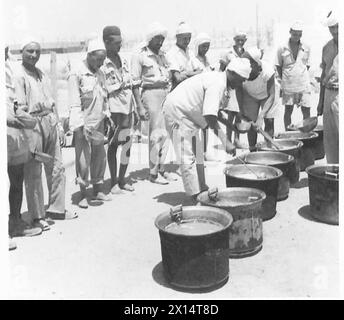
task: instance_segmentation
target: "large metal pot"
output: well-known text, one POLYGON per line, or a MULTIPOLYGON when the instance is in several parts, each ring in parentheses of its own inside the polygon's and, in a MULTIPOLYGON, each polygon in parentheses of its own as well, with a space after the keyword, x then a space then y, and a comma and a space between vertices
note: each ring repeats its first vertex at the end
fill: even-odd
POLYGON ((315 160, 319 160, 324 158, 325 156, 324 146, 323 141, 323 127, 322 125, 318 125, 313 131, 317 133, 318 135, 315 142, 313 151, 315 160))
POLYGON ((313 165, 307 168, 306 171, 308 175, 309 195, 311 211, 311 215, 318 220, 330 224, 338 224, 339 222, 339 164, 328 164, 326 165, 313 165))
MULTIPOLYGON (((300 171, 300 166, 301 148, 303 147, 303 143, 301 141, 295 140, 275 140, 275 141, 281 149, 277 150, 282 153, 290 155, 294 157, 294 165, 291 169, 290 174, 290 183, 293 184, 297 183, 299 181, 300 171)), ((277 151, 276 149, 267 142, 265 141, 257 144, 257 149, 260 151, 277 151)))
POLYGON ((276 213, 276 207, 278 186, 280 178, 283 174, 282 171, 276 168, 268 166, 247 164, 248 165, 235 165, 227 166, 224 171, 226 179, 226 187, 245 187, 258 189, 264 191, 266 197, 262 204, 262 208, 261 213, 263 221, 268 220, 274 217, 276 213), (262 178, 257 178, 251 171, 253 171, 259 176, 262 178))
POLYGON ((254 255, 261 250, 263 241, 263 230, 261 214, 260 214, 262 203, 266 196, 264 192, 260 190, 251 188, 229 188, 218 191, 217 189, 210 190, 202 193, 198 196, 198 201, 203 205, 210 206, 227 210, 233 218, 233 222, 229 229, 229 258, 241 258, 254 255))
POLYGON ((290 178, 294 164, 294 157, 283 153, 279 152, 257 151, 259 152, 251 152, 245 156, 245 162, 250 163, 248 164, 265 165, 272 166, 281 170, 283 174, 279 181, 277 195, 277 200, 280 201, 288 198, 290 185, 290 178))
POLYGON ((288 132, 279 133, 276 137, 276 139, 290 140, 289 139, 302 141, 303 143, 303 147, 301 148, 300 163, 300 170, 303 171, 309 166, 314 164, 315 158, 313 152, 314 147, 318 134, 314 132, 287 131, 288 132))
POLYGON ((229 228, 233 220, 232 216, 226 211, 218 208, 202 206, 190 206, 186 207, 178 206, 173 208, 168 212, 160 214, 155 220, 155 224, 159 231, 161 246, 162 261, 164 273, 166 278, 171 285, 183 289, 209 289, 213 287, 217 287, 227 282, 229 275, 229 261, 228 257, 229 241, 229 228))

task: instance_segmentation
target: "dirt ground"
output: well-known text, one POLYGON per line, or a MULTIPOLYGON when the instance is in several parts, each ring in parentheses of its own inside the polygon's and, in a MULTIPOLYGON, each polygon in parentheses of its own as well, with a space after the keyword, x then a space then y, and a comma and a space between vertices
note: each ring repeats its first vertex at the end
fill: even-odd
MULTIPOLYGON (((10 298, 81 299, 194 299, 275 298, 339 297, 339 227, 314 221, 310 216, 307 174, 302 171, 299 183, 290 190, 288 199, 277 203, 277 215, 271 220, 263 223, 263 249, 255 256, 239 259, 230 259, 230 279, 224 286, 216 290, 204 293, 190 293, 173 290, 164 279, 162 267, 159 235, 154 223, 157 215, 180 203, 187 204, 181 180, 162 186, 152 184, 146 179, 148 175, 147 162, 147 143, 138 144, 134 143, 131 162, 128 173, 136 192, 113 195, 113 200, 100 205, 95 203, 86 210, 79 209, 75 204, 78 196, 78 189, 74 182, 75 175, 74 162, 74 150, 68 147, 63 150, 66 167, 67 185, 67 199, 72 198, 70 207, 79 213, 79 218, 72 221, 56 221, 49 231, 45 232, 40 236, 29 238, 15 238, 18 248, 10 253, 11 269, 10 298)), ((225 188, 224 170, 226 160, 231 160, 222 150, 217 148, 218 141, 210 139, 211 150, 223 160, 219 163, 207 162, 206 173, 208 186, 212 187, 225 188)), ((277 131, 282 131, 282 113, 276 124, 277 131)), ((301 111, 296 109, 293 116, 294 120, 300 118, 301 111)), ((109 189, 109 180, 105 183, 109 189)), ((312 116, 316 112, 312 108, 312 116)), ((107 170, 106 177, 110 176, 107 170)))

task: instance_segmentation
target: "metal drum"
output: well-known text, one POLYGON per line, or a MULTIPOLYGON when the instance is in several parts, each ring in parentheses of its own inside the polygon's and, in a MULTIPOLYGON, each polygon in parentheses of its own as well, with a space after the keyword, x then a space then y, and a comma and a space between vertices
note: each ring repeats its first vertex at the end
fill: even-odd
POLYGON ((318 134, 314 132, 310 132, 306 133, 307 132, 293 131, 289 131, 287 132, 279 133, 276 138, 277 139, 289 140, 289 139, 302 141, 303 143, 303 147, 301 148, 300 163, 300 170, 303 171, 309 166, 314 164, 315 159, 314 154, 313 152, 316 140, 318 138, 318 134))
POLYGON ((323 127, 322 125, 318 125, 313 131, 317 133, 318 135, 318 136, 315 142, 313 151, 315 160, 319 160, 324 158, 325 156, 324 146, 323 141, 323 127))
POLYGON ((228 188, 218 191, 216 188, 202 193, 198 196, 198 201, 203 205, 210 206, 227 210, 233 218, 233 222, 229 229, 229 258, 241 258, 254 255, 262 249, 263 239, 263 226, 260 212, 262 207, 262 202, 266 196, 264 192, 260 190, 251 188, 228 188))
POLYGON ((218 208, 201 206, 192 206, 182 207, 181 205, 173 208, 168 212, 163 213, 158 216, 155 221, 155 225, 159 230, 163 268, 165 276, 170 285, 180 289, 189 290, 199 290, 216 288, 227 282, 229 275, 229 261, 228 257, 229 243, 229 228, 233 220, 232 216, 226 211, 218 208))
POLYGON ((339 164, 328 164, 326 165, 314 165, 307 168, 306 171, 308 175, 309 195, 311 211, 311 215, 318 220, 330 224, 339 224, 339 164))
POLYGON ((297 183, 299 181, 300 171, 300 166, 301 148, 303 147, 303 143, 301 141, 295 140, 275 140, 275 141, 281 149, 277 150, 271 146, 268 142, 262 142, 258 144, 257 145, 257 149, 260 151, 276 151, 293 156, 294 158, 294 165, 289 173, 290 179, 290 183, 293 184, 297 183))
POLYGON ((237 165, 227 166, 224 171, 226 178, 226 187, 245 187, 258 189, 264 191, 267 197, 263 200, 261 213, 263 221, 268 220, 274 217, 276 213, 276 207, 278 187, 280 178, 283 174, 281 170, 270 166, 254 165, 249 164, 245 165, 237 165))
POLYGON ((290 185, 290 177, 294 164, 294 157, 280 152, 258 151, 260 152, 251 152, 245 156, 245 162, 250 164, 265 165, 272 166, 281 170, 283 174, 279 181, 278 189, 277 194, 277 201, 284 200, 288 198, 290 185))

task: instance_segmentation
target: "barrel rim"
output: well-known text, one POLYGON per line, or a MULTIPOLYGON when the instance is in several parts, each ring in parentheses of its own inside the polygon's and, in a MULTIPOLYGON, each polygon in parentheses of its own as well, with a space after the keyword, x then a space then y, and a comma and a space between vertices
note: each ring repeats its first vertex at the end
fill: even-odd
MULTIPOLYGON (((259 153, 260 154, 275 154, 279 156, 284 157, 287 159, 289 159, 284 162, 278 163, 275 165, 282 164, 287 164, 293 162, 295 159, 292 155, 286 154, 282 152, 278 151, 267 151, 263 150, 261 151, 257 151, 251 152, 245 155, 244 161, 248 163, 249 164, 255 164, 257 163, 247 161, 249 160, 246 159, 251 156, 259 153)), ((272 166, 274 165, 270 165, 268 166, 272 166)))
POLYGON ((312 165, 307 167, 305 170, 308 175, 312 177, 319 178, 323 179, 328 181, 339 182, 339 178, 337 179, 330 178, 325 176, 320 176, 311 171, 312 169, 324 167, 324 168, 329 167, 338 167, 339 170, 339 164, 314 164, 312 165))
POLYGON ((296 139, 274 139, 272 140, 278 142, 276 143, 285 142, 294 142, 296 146, 292 146, 286 149, 278 150, 271 148, 273 147, 269 148, 267 145, 267 142, 265 141, 258 143, 257 144, 258 149, 262 150, 263 151, 270 151, 274 150, 278 152, 289 151, 295 149, 300 149, 302 148, 304 144, 303 141, 296 139), (263 145, 265 144, 266 146, 263 145))
POLYGON ((261 198, 257 200, 255 200, 249 203, 240 205, 241 204, 234 206, 222 206, 215 203, 201 201, 200 196, 207 193, 207 191, 201 193, 197 198, 197 199, 202 205, 203 206, 209 206, 221 209, 226 208, 226 209, 241 208, 255 205, 259 203, 262 203, 266 198, 266 193, 262 190, 256 188, 246 187, 228 187, 217 191, 219 192, 228 191, 252 191, 256 193, 260 194, 261 198))
POLYGON ((227 176, 232 177, 233 177, 237 179, 253 181, 268 181, 278 179, 283 175, 283 171, 275 167, 266 165, 247 164, 246 165, 242 164, 229 164, 231 165, 226 165, 225 170, 224 168, 223 172, 227 178, 227 176), (239 167, 237 166, 244 167, 248 165, 252 167, 261 167, 268 168, 277 172, 277 176, 271 177, 267 179, 243 179, 239 177, 229 175, 228 173, 227 175, 227 170, 228 170, 232 167, 239 167))
MULTIPOLYGON (((218 208, 210 206, 205 206, 201 205, 203 206, 188 206, 182 207, 182 210, 185 211, 197 210, 200 211, 208 211, 210 210, 217 213, 222 214, 227 217, 229 221, 228 222, 221 230, 214 231, 206 234, 198 235, 194 235, 178 234, 171 232, 168 231, 164 228, 159 225, 158 221, 162 219, 162 218, 169 217, 170 215, 169 211, 162 212, 162 213, 158 215, 155 219, 155 225, 158 230, 166 234, 172 235, 178 237, 185 237, 190 238, 190 237, 194 238, 211 236, 224 231, 225 230, 230 227, 234 220, 231 214, 225 210, 221 208, 218 208)), ((173 223, 173 221, 170 222, 173 223)))
MULTIPOLYGON (((312 136, 306 137, 298 137, 300 138, 294 137, 290 137, 293 139, 291 140, 296 140, 300 141, 305 140, 309 140, 317 138, 320 135, 316 132, 312 131, 311 132, 307 132, 312 136)), ((286 132, 281 132, 276 135, 276 140, 288 140, 290 139, 286 137, 282 138, 279 138, 280 133, 281 134, 285 134, 288 133, 292 135, 299 133, 306 134, 305 132, 299 131, 284 131, 286 132)))

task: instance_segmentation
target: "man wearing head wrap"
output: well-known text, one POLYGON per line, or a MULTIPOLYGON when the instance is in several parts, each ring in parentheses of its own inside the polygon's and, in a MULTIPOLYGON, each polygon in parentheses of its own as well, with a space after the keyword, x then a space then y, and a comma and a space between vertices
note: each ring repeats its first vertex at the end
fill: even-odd
POLYGON ((310 118, 310 103, 311 89, 309 72, 308 71, 310 67, 310 48, 301 41, 303 30, 303 26, 300 21, 296 21, 290 28, 290 37, 287 43, 278 48, 277 52, 275 65, 279 76, 279 82, 281 83, 282 99, 282 104, 285 105, 284 122, 285 130, 287 130, 290 124, 294 105, 301 106, 301 110, 303 115, 303 119, 310 118))
POLYGON ((180 165, 185 192, 195 200, 199 193, 208 189, 205 180, 203 152, 203 148, 199 138, 199 130, 209 127, 213 130, 222 143, 226 152, 235 155, 235 146, 226 138, 217 121, 220 104, 226 91, 230 88, 237 88, 243 81, 249 77, 251 70, 250 64, 247 59, 235 58, 231 62, 227 67, 227 71, 222 73, 216 72, 212 72, 202 73, 184 81, 176 87, 173 91, 169 93, 163 106, 163 111, 165 116, 166 126, 173 143, 178 164, 180 165))
MULTIPOLYGON (((193 59, 192 64, 194 70, 202 70, 202 72, 207 72, 215 70, 210 64, 207 55, 206 55, 209 49, 211 40, 209 35, 206 33, 199 33, 195 39, 195 59, 193 59)), ((208 134, 208 129, 202 130, 204 146, 204 157, 205 161, 217 161, 217 159, 212 156, 207 150, 208 134)))
MULTIPOLYGON (((245 51, 244 46, 247 40, 246 32, 240 31, 236 31, 233 38, 234 44, 233 46, 220 55, 219 63, 220 67, 219 66, 220 71, 224 71, 229 62, 234 58, 241 57, 245 51)), ((226 133, 229 141, 232 141, 232 137, 233 131, 232 129, 233 121, 235 125, 240 122, 240 118, 238 117, 239 109, 238 103, 235 94, 230 96, 227 104, 223 106, 223 110, 228 114, 228 118, 226 128, 226 133)), ((234 142, 236 146, 242 148, 241 144, 239 140, 239 132, 234 130, 234 142)))
POLYGON ((138 53, 133 55, 131 64, 133 80, 141 82, 141 95, 138 86, 133 89, 138 112, 141 120, 149 120, 149 160, 150 174, 149 179, 152 183, 163 184, 167 184, 171 181, 176 180, 172 173, 166 172, 164 164, 168 150, 168 144, 163 115, 162 114, 162 104, 166 96, 170 89, 170 74, 168 70, 168 63, 165 54, 161 49, 167 34, 166 29, 159 23, 153 23, 148 30, 145 44, 138 53))
POLYGON ((190 26, 186 22, 181 22, 178 26, 176 32, 176 44, 171 47, 167 53, 167 59, 169 63, 169 70, 171 71, 172 79, 172 90, 180 83, 186 79, 191 77, 203 71, 199 67, 195 67, 194 62, 195 56, 192 51, 189 50, 189 44, 191 40, 192 30, 190 26))
POLYGON ((322 54, 322 61, 321 66, 322 70, 321 81, 321 86, 317 111, 318 116, 323 115, 324 146, 326 157, 328 163, 339 163, 339 130, 338 123, 339 125, 338 95, 339 91, 338 48, 338 21, 335 15, 335 12, 331 11, 327 17, 326 24, 333 38, 323 47, 322 54))
POLYGON ((135 108, 135 104, 132 90, 134 86, 129 68, 129 64, 126 58, 119 53, 122 43, 121 30, 116 26, 106 26, 103 30, 103 39, 106 49, 107 56, 101 69, 105 73, 106 87, 111 117, 114 126, 110 129, 109 136, 109 145, 107 153, 108 162, 111 178, 111 194, 119 193, 123 190, 130 191, 134 191, 133 187, 125 182, 125 175, 129 161, 130 153, 130 149, 132 141, 132 131, 135 108), (119 171, 117 176, 117 148, 122 145, 121 151, 119 171))
POLYGON ((29 143, 27 134, 24 123, 18 119, 16 109, 17 104, 14 84, 13 81, 13 73, 12 66, 9 61, 9 47, 6 45, 5 52, 5 73, 7 117, 7 141, 8 163, 7 169, 10 184, 9 195, 9 206, 10 210, 9 219, 9 250, 15 249, 16 245, 14 241, 12 241, 11 237, 23 236, 34 236, 42 233, 42 229, 38 227, 33 227, 31 226, 21 218, 21 210, 23 194, 24 168, 24 163, 30 159, 30 152, 27 144, 29 143))
POLYGON ((248 133, 248 140, 250 151, 255 151, 257 139, 257 128, 262 128, 263 120, 265 124, 264 130, 273 137, 274 132, 274 118, 278 104, 278 97, 276 94, 275 72, 272 66, 262 61, 262 51, 256 47, 252 47, 245 50, 247 51, 241 56, 250 60, 252 71, 248 80, 244 82, 242 86, 237 89, 237 94, 240 110, 243 117, 254 122, 248 133))
POLYGON ((78 203, 79 207, 87 209, 88 205, 87 193, 86 190, 90 183, 93 184, 93 199, 101 201, 110 201, 111 197, 104 192, 104 177, 106 166, 106 154, 104 146, 104 117, 110 117, 107 102, 107 94, 104 74, 100 69, 106 57, 106 51, 102 39, 93 39, 88 43, 87 57, 80 64, 72 66, 68 79, 70 102, 69 100, 70 112, 69 124, 74 134, 75 151, 76 181, 80 186, 81 197, 78 203))
POLYGON ((63 127, 59 121, 59 117, 50 90, 49 81, 46 76, 36 65, 40 57, 41 49, 40 44, 34 40, 29 40, 23 43, 22 50, 22 65, 18 68, 14 74, 14 80, 15 88, 18 104, 18 109, 26 111, 37 119, 37 124, 33 132, 36 137, 36 147, 48 155, 48 159, 45 159, 44 164, 49 194, 49 202, 48 207, 45 211, 44 204, 42 178, 42 159, 35 157, 24 165, 24 176, 28 209, 33 218, 33 225, 49 231, 50 227, 45 217, 49 217, 55 219, 72 219, 77 217, 76 213, 66 210, 65 205, 65 186, 66 180, 62 157, 61 145, 65 143, 63 127))

